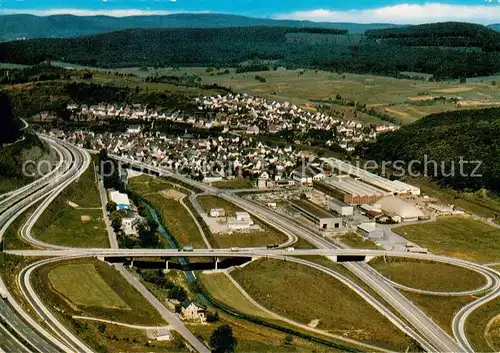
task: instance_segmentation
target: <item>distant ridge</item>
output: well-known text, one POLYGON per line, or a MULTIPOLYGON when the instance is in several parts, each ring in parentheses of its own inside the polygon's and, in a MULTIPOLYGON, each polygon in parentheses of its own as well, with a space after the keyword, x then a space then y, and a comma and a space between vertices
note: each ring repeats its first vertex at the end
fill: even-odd
POLYGON ((23 38, 29 39, 36 38, 65 38, 104 33, 127 29, 141 28, 145 29, 160 28, 216 28, 262 26, 283 27, 311 27, 344 29, 352 33, 363 33, 368 29, 378 29, 399 27, 398 25, 388 24, 373 24, 339 23, 267 19, 225 14, 187 14, 177 14, 157 16, 134 16, 128 17, 88 16, 61 15, 45 16, 44 17, 26 14, 8 15, 2 16, 0 20, 0 38, 11 40, 23 38))

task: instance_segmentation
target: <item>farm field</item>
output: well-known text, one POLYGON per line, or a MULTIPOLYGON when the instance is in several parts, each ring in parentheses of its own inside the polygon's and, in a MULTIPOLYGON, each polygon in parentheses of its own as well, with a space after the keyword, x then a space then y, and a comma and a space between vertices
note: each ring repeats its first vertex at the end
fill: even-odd
MULTIPOLYGON (((215 240, 220 248, 242 247, 265 246, 269 244, 280 244, 286 241, 288 237, 254 217, 252 217, 255 223, 265 230, 263 231, 248 232, 222 233, 212 234, 212 236, 215 240)), ((226 216, 232 217, 237 212, 242 211, 239 207, 225 200, 215 196, 207 195, 203 195, 197 198, 200 205, 207 213, 213 208, 223 208, 226 212, 226 216)))
POLYGON ((298 264, 269 259, 255 261, 244 268, 233 271, 232 275, 253 298, 268 309, 286 317, 305 324, 309 324, 315 320, 319 320, 317 328, 375 345, 403 352, 411 343, 409 339, 395 327, 388 323, 385 318, 342 284, 331 277, 321 272, 298 264), (321 298, 321 300, 311 300, 310 298, 321 298), (294 292, 293 296, 288 294, 294 292))
MULTIPOLYGON (((287 101, 308 108, 313 108, 313 103, 330 99, 338 94, 344 99, 358 102, 389 116, 397 122, 404 124, 417 120, 428 114, 460 109, 453 103, 428 102, 424 104, 410 102, 416 98, 426 96, 456 99, 460 98, 473 104, 496 103, 500 104, 500 85, 492 85, 493 78, 472 79, 465 83, 455 81, 433 82, 415 79, 399 79, 382 76, 327 72, 319 70, 288 70, 281 68, 274 70, 258 72, 236 73, 234 69, 208 70, 204 67, 192 67, 190 68, 127 68, 112 70, 96 69, 102 71, 109 71, 136 75, 143 78, 153 75, 176 76, 195 75, 201 77, 203 84, 216 84, 227 87, 238 93, 246 93, 274 100, 287 101), (255 80, 255 75, 266 79, 265 83, 255 80)), ((341 111, 349 118, 369 123, 381 121, 375 117, 363 113, 355 118, 352 108, 342 107, 341 111)), ((84 70, 87 67, 54 61, 54 65, 84 70)), ((148 83, 152 89, 159 89, 163 84, 148 83)), ((131 81, 138 80, 132 77, 127 80, 131 81)), ((420 77, 426 74, 415 74, 420 77)), ((186 87, 186 91, 194 91, 186 87)))
POLYGON ((33 229, 33 236, 38 239, 47 243, 66 246, 83 247, 95 247, 104 248, 109 247, 108 235, 105 228, 98 189, 94 173, 94 167, 91 165, 81 178, 64 190, 51 204, 41 216, 33 229))
POLYGON ((369 262, 370 266, 389 279, 395 282, 412 288, 440 292, 455 292, 472 290, 480 287, 486 283, 485 278, 477 273, 466 269, 451 265, 439 263, 409 259, 383 258, 379 257, 369 262))
POLYGON ((394 228, 393 231, 411 241, 425 248, 428 248, 432 253, 455 257, 482 263, 488 263, 500 261, 500 244, 497 239, 500 235, 500 229, 495 228, 481 221, 468 217, 441 217, 434 223, 410 225, 394 228))

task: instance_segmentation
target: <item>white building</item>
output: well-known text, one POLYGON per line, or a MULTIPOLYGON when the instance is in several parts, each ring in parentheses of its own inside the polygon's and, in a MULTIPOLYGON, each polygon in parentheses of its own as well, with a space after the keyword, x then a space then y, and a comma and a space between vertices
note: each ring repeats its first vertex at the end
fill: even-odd
POLYGON ((359 225, 358 225, 357 229, 360 234, 368 238, 377 239, 383 238, 384 234, 384 230, 378 229, 376 223, 372 222, 373 223, 363 223, 359 225))
POLYGON ((113 191, 109 192, 110 200, 116 203, 117 205, 117 210, 129 210, 130 208, 130 201, 127 194, 121 193, 118 191, 113 191))
POLYGON ((220 217, 225 217, 226 214, 224 209, 220 208, 214 208, 210 210, 210 216, 215 218, 220 217))
POLYGON ((354 210, 353 206, 347 204, 338 200, 334 199, 330 199, 328 202, 328 209, 335 212, 341 216, 344 217, 349 217, 354 215, 354 210))
POLYGON ((236 212, 236 220, 238 221, 242 221, 247 222, 250 224, 248 225, 253 225, 254 223, 252 219, 251 218, 250 214, 247 212, 236 212))
POLYGON ((377 201, 378 204, 380 204, 381 210, 385 213, 391 216, 399 216, 403 222, 408 222, 417 221, 421 218, 425 217, 422 211, 416 207, 416 206, 396 197, 386 197, 377 201))

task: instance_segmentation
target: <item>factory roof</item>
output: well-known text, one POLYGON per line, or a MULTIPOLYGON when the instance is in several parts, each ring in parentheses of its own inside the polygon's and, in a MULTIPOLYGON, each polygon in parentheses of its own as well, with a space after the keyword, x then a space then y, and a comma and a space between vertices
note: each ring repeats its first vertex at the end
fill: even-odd
POLYGON ((422 217, 424 216, 423 212, 416 207, 416 206, 396 197, 386 197, 379 200, 378 202, 381 206, 382 210, 386 213, 390 214, 397 215, 404 219, 412 219, 422 217))
POLYGON ((346 193, 361 196, 383 196, 388 194, 388 192, 373 186, 347 176, 339 177, 335 177, 325 178, 324 182, 346 193))

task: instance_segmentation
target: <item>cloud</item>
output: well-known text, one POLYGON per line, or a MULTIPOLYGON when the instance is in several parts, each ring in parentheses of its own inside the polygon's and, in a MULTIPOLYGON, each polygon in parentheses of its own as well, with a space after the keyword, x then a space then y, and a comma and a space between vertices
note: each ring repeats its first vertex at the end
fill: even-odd
MULTIPOLYGON (((414 24, 447 21, 461 21, 485 24, 497 23, 500 22, 500 5, 458 5, 442 3, 428 3, 424 4, 400 4, 392 6, 361 10, 356 9, 344 11, 340 11, 320 9, 279 14, 273 17, 279 19, 307 20, 319 22, 342 22, 375 23, 414 24)), ((500 0, 491 0, 495 3, 500 0)))
MULTIPOLYGON (((31 14, 40 16, 44 16, 68 14, 78 16, 96 16, 98 15, 116 17, 139 16, 166 15, 181 13, 183 11, 156 11, 152 10, 130 9, 102 10, 80 9, 49 9, 45 10, 31 9, 5 9, 3 14, 31 14)), ((196 12, 199 13, 207 13, 205 12, 196 12)))

